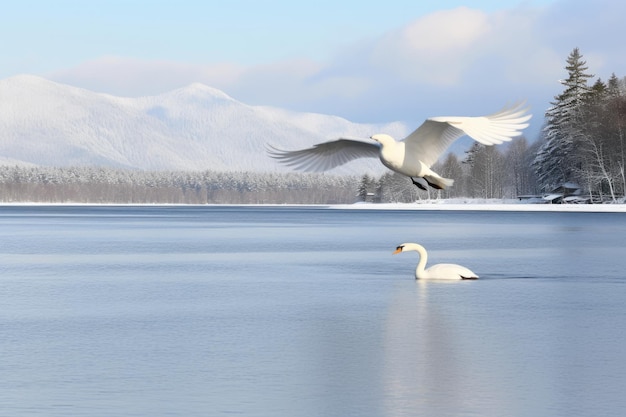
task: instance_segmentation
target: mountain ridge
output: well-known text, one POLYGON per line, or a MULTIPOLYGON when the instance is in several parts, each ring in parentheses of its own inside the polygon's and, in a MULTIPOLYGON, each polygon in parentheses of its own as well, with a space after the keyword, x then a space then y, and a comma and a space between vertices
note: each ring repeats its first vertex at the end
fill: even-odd
MULTIPOLYGON (((378 131, 401 137, 407 133, 407 127, 401 122, 382 124, 358 124, 336 116, 313 113, 303 113, 267 106, 252 106, 239 101, 220 90, 200 83, 195 83, 157 95, 134 98, 114 96, 54 82, 34 75, 20 75, 0 80, 0 164, 46 166, 96 166, 145 170, 282 171, 287 170, 265 154, 266 143, 287 149, 303 148, 341 136, 368 137, 378 131)), ((351 163, 333 172, 341 173, 381 172, 376 160, 351 163)))

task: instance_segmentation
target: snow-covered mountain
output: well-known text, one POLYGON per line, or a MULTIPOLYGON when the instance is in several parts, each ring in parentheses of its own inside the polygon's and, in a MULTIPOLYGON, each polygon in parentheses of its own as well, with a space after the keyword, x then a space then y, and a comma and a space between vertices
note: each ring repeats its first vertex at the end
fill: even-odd
MULTIPOLYGON (((402 122, 383 125, 357 124, 338 117, 311 113, 299 113, 271 107, 246 105, 213 88, 200 84, 195 84, 156 96, 133 98, 117 97, 57 83, 35 76, 21 75, 0 80, 0 165, 83 166, 101 166, 150 170, 236 170, 271 171, 279 169, 277 162, 266 155, 265 144, 269 143, 285 149, 303 148, 344 135, 366 137, 381 131, 401 138, 409 130, 402 122)), ((349 163, 342 171, 355 173, 365 168, 378 167, 377 161, 349 163)))

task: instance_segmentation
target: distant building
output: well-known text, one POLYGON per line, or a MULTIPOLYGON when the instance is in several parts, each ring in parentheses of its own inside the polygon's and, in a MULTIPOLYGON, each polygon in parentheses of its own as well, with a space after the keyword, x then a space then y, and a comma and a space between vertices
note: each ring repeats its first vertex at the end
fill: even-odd
POLYGON ((548 194, 543 196, 542 199, 551 204, 588 204, 591 202, 589 198, 581 196, 582 192, 581 187, 575 183, 567 182, 555 188, 548 194))
POLYGON ((542 204, 587 204, 591 203, 590 198, 581 196, 582 191, 579 185, 575 183, 567 182, 555 188, 548 193, 543 195, 522 195, 518 196, 518 200, 523 200, 529 203, 542 204))

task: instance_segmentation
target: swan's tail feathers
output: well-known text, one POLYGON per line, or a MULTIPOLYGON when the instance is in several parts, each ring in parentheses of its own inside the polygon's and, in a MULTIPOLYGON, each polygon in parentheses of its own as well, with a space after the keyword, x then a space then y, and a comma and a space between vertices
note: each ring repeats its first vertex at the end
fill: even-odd
POLYGON ((433 188, 438 189, 445 189, 452 186, 454 184, 454 180, 452 179, 444 178, 439 176, 427 175, 428 176, 424 176, 424 180, 433 188))

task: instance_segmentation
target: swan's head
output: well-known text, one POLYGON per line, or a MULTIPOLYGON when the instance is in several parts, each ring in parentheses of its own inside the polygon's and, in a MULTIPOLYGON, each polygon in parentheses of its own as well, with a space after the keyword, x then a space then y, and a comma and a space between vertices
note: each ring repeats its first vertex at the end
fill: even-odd
POLYGON ((424 248, 420 245, 415 243, 404 243, 400 245, 399 245, 393 253, 393 254, 397 254, 402 252, 413 251, 418 251, 418 252, 424 248))
POLYGON ((395 141, 395 139, 389 135, 385 134, 376 134, 369 137, 373 140, 383 145, 396 142, 395 141))
POLYGON ((407 244, 402 244, 398 246, 397 246, 396 250, 393 253, 394 255, 405 251, 405 248, 407 244))

